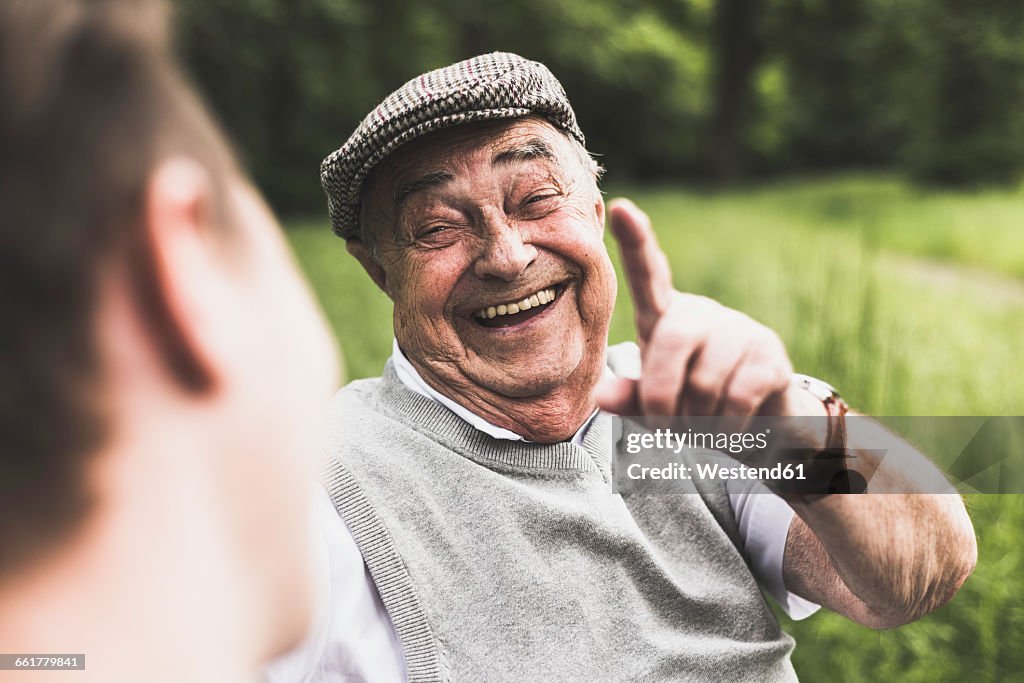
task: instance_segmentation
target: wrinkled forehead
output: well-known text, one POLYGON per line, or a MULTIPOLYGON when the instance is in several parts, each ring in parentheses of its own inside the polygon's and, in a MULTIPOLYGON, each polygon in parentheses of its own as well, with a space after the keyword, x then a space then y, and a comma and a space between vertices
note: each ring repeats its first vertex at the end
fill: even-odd
POLYGON ((381 201, 395 206, 402 198, 401 194, 409 191, 410 186, 420 180, 430 181, 434 176, 458 177, 463 174, 471 174, 478 164, 508 163, 532 161, 541 161, 555 168, 563 168, 573 157, 570 139, 541 117, 527 117, 518 119, 467 124, 454 128, 434 132, 401 148, 385 160, 372 172, 364 186, 363 203, 373 202, 379 210, 381 201))

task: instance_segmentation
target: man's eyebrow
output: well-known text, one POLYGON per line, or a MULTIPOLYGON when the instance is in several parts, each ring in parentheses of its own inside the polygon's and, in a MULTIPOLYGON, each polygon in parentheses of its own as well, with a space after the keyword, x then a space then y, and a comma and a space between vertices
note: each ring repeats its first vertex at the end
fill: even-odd
POLYGON ((454 175, 445 171, 435 171, 427 174, 411 182, 399 185, 395 192, 395 200, 396 204, 400 204, 409 197, 408 196, 416 192, 450 182, 454 179, 454 175))
POLYGON ((555 159, 555 154, 549 143, 541 138, 533 138, 525 142, 499 152, 492 158, 492 164, 494 165, 528 161, 538 159, 555 159))

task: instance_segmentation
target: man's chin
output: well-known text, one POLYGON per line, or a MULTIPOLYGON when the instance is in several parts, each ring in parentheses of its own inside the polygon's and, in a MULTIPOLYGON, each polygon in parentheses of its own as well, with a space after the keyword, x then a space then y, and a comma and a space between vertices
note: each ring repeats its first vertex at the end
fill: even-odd
POLYGON ((493 394, 512 399, 526 399, 550 396, 573 388, 591 362, 580 340, 563 339, 537 346, 543 350, 536 352, 497 353, 475 352, 471 355, 471 363, 466 366, 466 374, 472 382, 493 394))
POLYGON ((504 397, 514 399, 526 399, 546 396, 556 391, 565 384, 571 372, 562 372, 554 374, 546 373, 542 375, 519 375, 513 372, 480 378, 477 383, 492 393, 504 397))

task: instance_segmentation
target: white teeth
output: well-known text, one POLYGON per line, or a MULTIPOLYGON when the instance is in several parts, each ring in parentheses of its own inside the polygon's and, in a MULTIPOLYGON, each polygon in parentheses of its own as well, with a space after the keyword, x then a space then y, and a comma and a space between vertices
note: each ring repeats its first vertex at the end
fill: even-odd
POLYGON ((482 319, 490 319, 499 316, 517 313, 547 304, 555 300, 556 292, 554 288, 549 288, 540 291, 515 303, 501 304, 480 309, 475 315, 482 319))

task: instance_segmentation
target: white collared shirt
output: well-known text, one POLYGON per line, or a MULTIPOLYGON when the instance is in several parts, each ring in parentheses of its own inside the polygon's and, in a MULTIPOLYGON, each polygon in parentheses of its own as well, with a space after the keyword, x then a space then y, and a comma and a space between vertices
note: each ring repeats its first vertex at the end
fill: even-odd
MULTIPOLYGON (((263 680, 272 683, 320 682, 347 680, 383 683, 406 680, 406 667, 400 642, 370 574, 349 531, 324 490, 318 486, 315 513, 323 541, 317 548, 321 565, 321 575, 329 577, 318 589, 320 596, 312 633, 300 647, 275 661, 264 671, 263 680)), ((803 619, 817 611, 819 606, 787 591, 783 583, 782 568, 785 543, 794 512, 780 497, 764 492, 755 494, 748 490, 729 490, 729 497, 748 561, 755 578, 792 619, 803 619)), ((399 379, 408 389, 442 404, 472 426, 497 439, 525 440, 522 436, 492 424, 428 386, 394 340, 391 362, 399 379)), ((580 444, 597 413, 596 410, 572 438, 573 443, 580 444)))

